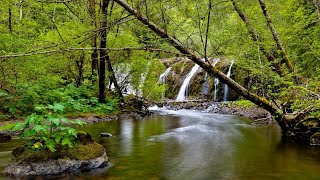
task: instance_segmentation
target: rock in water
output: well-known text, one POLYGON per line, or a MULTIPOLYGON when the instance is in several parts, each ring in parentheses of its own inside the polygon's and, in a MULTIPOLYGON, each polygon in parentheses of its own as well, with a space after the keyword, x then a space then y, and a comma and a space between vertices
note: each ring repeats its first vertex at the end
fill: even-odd
POLYGON ((3 173, 6 175, 14 176, 18 176, 49 175, 53 175, 68 172, 77 172, 88 171, 88 170, 106 166, 107 164, 107 157, 105 152, 104 154, 96 158, 91 159, 87 160, 71 160, 65 159, 51 160, 43 162, 29 162, 25 161, 21 162, 14 162, 9 164, 5 169, 3 173))
POLYGON ((102 137, 112 137, 112 134, 105 132, 101 132, 100 135, 102 137))
POLYGON ((95 143, 90 135, 83 132, 80 132, 78 137, 79 143, 74 146, 75 147, 69 148, 63 147, 54 152, 49 151, 48 149, 39 151, 35 151, 29 148, 22 146, 15 149, 12 153, 13 157, 12 162, 7 166, 3 172, 5 175, 14 176, 23 176, 46 175, 54 175, 64 173, 70 173, 86 171, 97 168, 107 166, 108 164, 108 158, 105 149, 101 144, 95 143))
POLYGON ((314 134, 310 137, 310 145, 319 146, 320 146, 320 132, 318 132, 314 134))

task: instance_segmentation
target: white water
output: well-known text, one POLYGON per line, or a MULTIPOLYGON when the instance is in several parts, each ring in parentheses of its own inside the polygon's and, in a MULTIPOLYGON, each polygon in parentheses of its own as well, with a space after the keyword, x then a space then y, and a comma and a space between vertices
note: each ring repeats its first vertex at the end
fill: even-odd
MULTIPOLYGON (((201 93, 203 95, 207 95, 209 90, 209 80, 208 73, 206 73, 204 79, 205 83, 203 85, 201 93)), ((212 62, 212 66, 215 66, 220 60, 220 58, 215 58, 213 64, 212 62)), ((216 87, 215 90, 216 92, 216 87)), ((216 83, 216 80, 215 81, 216 83)))
POLYGON ((202 87, 201 94, 203 95, 207 95, 209 90, 209 82, 208 73, 206 73, 204 79, 205 82, 204 83, 202 87))
POLYGON ((217 78, 215 78, 214 81, 214 101, 217 101, 217 91, 219 83, 219 79, 217 78))
MULTIPOLYGON (((224 88, 224 92, 223 101, 225 102, 229 100, 227 98, 228 94, 228 87, 225 83, 224 88)), ((230 77, 231 75, 231 70, 234 63, 234 61, 233 59, 227 73, 227 77, 230 77)))
POLYGON ((187 100, 188 92, 188 87, 192 78, 198 70, 201 67, 197 64, 195 64, 195 65, 188 74, 184 81, 183 82, 183 83, 179 91, 178 95, 176 99, 178 101, 182 101, 187 100))
POLYGON ((161 74, 159 78, 159 82, 161 82, 163 84, 167 83, 166 82, 166 78, 170 72, 172 68, 173 67, 170 67, 166 69, 164 73, 161 74))
MULTIPOLYGON (((170 67, 166 69, 164 73, 161 74, 158 81, 163 84, 166 84, 166 79, 170 72, 172 68, 173 67, 170 67)), ((165 97, 165 91, 163 91, 162 94, 162 99, 166 98, 165 97)))
MULTIPOLYGON (((129 64, 123 64, 123 63, 116 66, 115 67, 115 74, 120 87, 122 88, 122 92, 125 94, 135 94, 135 92, 133 86, 131 84, 131 75, 130 73, 131 69, 131 65, 129 64)), ((112 84, 111 87, 111 89, 114 89, 114 84, 112 84)))

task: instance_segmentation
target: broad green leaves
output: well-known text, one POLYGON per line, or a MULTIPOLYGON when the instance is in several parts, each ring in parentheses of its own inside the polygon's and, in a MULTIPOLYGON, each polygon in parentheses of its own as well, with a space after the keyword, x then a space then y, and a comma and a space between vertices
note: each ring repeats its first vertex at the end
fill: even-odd
POLYGON ((62 146, 73 147, 74 143, 76 143, 77 133, 75 129, 68 126, 73 125, 85 125, 85 123, 79 120, 73 121, 67 119, 57 114, 59 112, 63 112, 64 108, 63 104, 55 103, 55 104, 38 108, 38 110, 45 110, 49 109, 53 112, 51 114, 43 115, 32 114, 26 118, 25 123, 17 123, 13 129, 20 132, 20 137, 24 140, 25 144, 34 149, 48 149, 53 152, 56 151, 56 148, 61 145, 62 146))

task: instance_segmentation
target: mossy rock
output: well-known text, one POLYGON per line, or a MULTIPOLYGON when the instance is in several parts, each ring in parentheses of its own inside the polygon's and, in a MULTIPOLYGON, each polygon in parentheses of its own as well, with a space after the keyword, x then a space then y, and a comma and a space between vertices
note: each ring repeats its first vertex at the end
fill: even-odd
POLYGON ((25 146, 21 146, 14 149, 12 153, 13 157, 11 162, 4 171, 4 174, 9 175, 15 176, 38 175, 47 175, 58 174, 66 172, 71 172, 84 171, 108 165, 107 164, 108 160, 105 149, 103 146, 93 141, 92 137, 88 134, 81 131, 78 135, 79 142, 75 146, 71 148, 67 147, 56 147, 57 151, 53 152, 47 149, 39 150, 34 150, 29 148, 25 146))

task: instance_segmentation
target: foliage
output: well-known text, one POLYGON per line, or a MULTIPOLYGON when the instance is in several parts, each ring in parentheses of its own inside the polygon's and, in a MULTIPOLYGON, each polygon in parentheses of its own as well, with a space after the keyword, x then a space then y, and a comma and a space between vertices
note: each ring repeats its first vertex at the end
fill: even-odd
POLYGON ((235 105, 236 107, 240 107, 246 109, 247 109, 251 108, 255 106, 255 104, 247 100, 240 100, 232 102, 231 101, 231 105, 235 105))
POLYGON ((26 118, 24 123, 17 123, 13 129, 20 132, 20 136, 24 141, 25 145, 31 149, 37 150, 48 149, 53 152, 60 146, 73 147, 76 141, 77 133, 75 129, 66 125, 84 125, 85 123, 79 120, 73 121, 67 119, 58 114, 64 112, 64 106, 60 104, 56 103, 45 107, 37 107, 36 109, 39 111, 48 111, 52 112, 45 115, 37 115, 35 112, 26 118))

